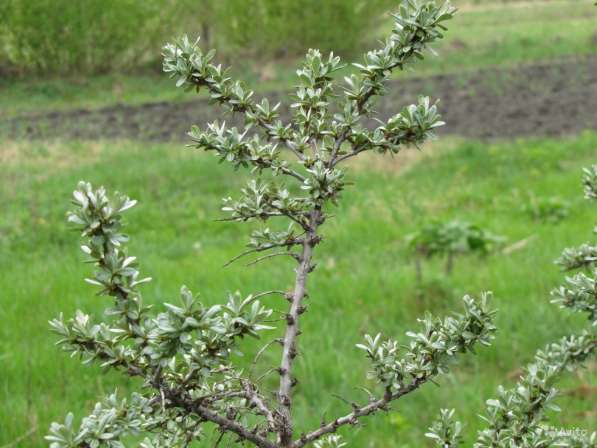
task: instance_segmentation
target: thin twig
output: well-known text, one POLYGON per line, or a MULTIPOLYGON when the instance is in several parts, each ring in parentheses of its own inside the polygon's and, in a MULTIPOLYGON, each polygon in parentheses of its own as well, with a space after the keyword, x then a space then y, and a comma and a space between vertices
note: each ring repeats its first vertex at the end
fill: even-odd
POLYGON ((276 424, 273 413, 266 405, 262 398, 258 394, 256 390, 246 381, 240 381, 246 394, 246 398, 255 405, 262 415, 266 417, 269 427, 272 431, 275 430, 276 424))
POLYGON ((239 259, 243 257, 252 253, 262 252, 268 250, 278 247, 291 247, 297 245, 302 244, 302 240, 294 238, 296 239, 287 240, 283 242, 285 243, 275 244, 273 243, 247 250, 238 255, 234 257, 226 263, 225 263, 223 267, 227 267, 239 259))
POLYGON ((250 376, 253 370, 256 366, 258 360, 265 351, 273 344, 282 342, 281 338, 277 338, 267 343, 258 351, 253 360, 251 364, 251 366, 249 370, 249 374, 250 376))
POLYGON ((200 417, 217 425, 223 430, 235 433, 243 440, 247 440, 251 442, 255 445, 261 448, 279 448, 273 442, 266 438, 252 432, 241 424, 234 420, 216 413, 204 406, 200 402, 187 398, 178 391, 170 388, 164 385, 160 385, 163 389, 171 405, 182 408, 187 412, 194 413, 200 417))
POLYGON ((306 232, 310 231, 309 230, 308 224, 301 220, 300 216, 305 214, 303 213, 298 216, 297 216, 283 209, 277 207, 273 204, 269 204, 273 209, 277 210, 280 214, 280 215, 288 217, 290 219, 300 226, 306 232))
POLYGON ((297 151, 289 146, 287 146, 290 151, 301 161, 305 160, 304 159, 304 155, 301 153, 297 151))
POLYGON ((232 222, 247 221, 250 219, 261 218, 259 219, 275 217, 287 216, 282 213, 267 212, 263 212, 259 214, 248 215, 240 217, 220 218, 213 221, 218 222, 232 222))
POLYGON ((349 405, 352 405, 352 403, 348 400, 338 394, 333 393, 332 396, 333 397, 338 399, 349 405))
POLYGON ((295 253, 291 252, 277 252, 279 253, 270 254, 262 256, 246 264, 247 267, 250 266, 254 265, 258 263, 267 259, 279 256, 289 256, 293 258, 297 261, 300 261, 300 256, 295 253))
POLYGON ((279 246, 273 244, 269 244, 271 245, 264 246, 260 248, 256 248, 247 250, 236 256, 227 262, 223 267, 227 267, 234 262, 245 256, 255 253, 265 251, 279 246))
POLYGON ((335 166, 341 162, 348 159, 356 156, 363 152, 367 151, 370 147, 363 145, 362 146, 358 148, 354 148, 351 152, 339 157, 335 160, 334 166, 335 166))
POLYGON ((255 382, 258 383, 264 378, 268 375, 272 373, 277 371, 278 369, 272 367, 264 372, 264 373, 257 378, 255 382))
POLYGON ((32 435, 38 431, 38 427, 34 426, 28 431, 7 444, 6 444, 1 447, 0 448, 11 448, 19 446, 20 443, 25 440, 32 436, 32 435))
POLYGON ((267 291, 263 292, 253 295, 253 299, 256 299, 264 296, 276 294, 282 295, 282 296, 286 297, 288 296, 288 292, 279 290, 269 290, 271 291, 267 291))
POLYGON ((283 173, 293 177, 300 181, 302 184, 306 179, 306 178, 300 174, 293 170, 286 168, 285 169, 284 167, 280 169, 283 173))
POLYGON ((218 427, 216 430, 220 432, 220 434, 214 446, 214 448, 218 448, 218 447, 222 440, 225 434, 225 431, 218 427))
POLYGON ((353 412, 338 418, 326 424, 322 424, 319 428, 307 434, 304 434, 292 444, 292 448, 301 448, 306 445, 315 441, 327 434, 336 432, 339 427, 348 424, 357 424, 359 418, 372 414, 381 410, 387 409, 387 405, 391 402, 419 388, 421 384, 427 381, 427 378, 421 378, 414 381, 408 386, 393 394, 387 392, 383 397, 364 406, 360 407, 354 407, 353 412))

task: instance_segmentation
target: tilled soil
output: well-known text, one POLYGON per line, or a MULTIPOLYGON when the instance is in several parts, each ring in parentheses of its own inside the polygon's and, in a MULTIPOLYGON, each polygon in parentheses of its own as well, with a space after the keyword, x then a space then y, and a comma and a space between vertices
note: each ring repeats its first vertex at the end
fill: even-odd
MULTIPOLYGON (((572 134, 587 129, 597 129, 597 56, 592 56, 511 68, 492 68, 464 74, 452 74, 392 81, 388 87, 388 95, 376 104, 380 119, 384 119, 397 112, 402 106, 416 101, 417 96, 422 94, 441 99, 440 110, 447 125, 442 129, 442 133, 485 139, 531 136, 552 136, 572 134)), ((207 122, 222 118, 222 110, 217 106, 209 105, 207 100, 200 99, 186 102, 162 102, 137 105, 118 105, 94 110, 80 109, 17 117, 0 122, 0 135, 11 138, 47 139, 52 138, 97 139, 122 138, 159 141, 184 140, 191 124, 203 125, 207 122)), ((268 96, 273 102, 286 100, 285 93, 273 93, 268 96)), ((282 116, 288 116, 288 109, 282 109, 282 116)), ((235 121, 239 118, 229 116, 226 121, 235 121)))

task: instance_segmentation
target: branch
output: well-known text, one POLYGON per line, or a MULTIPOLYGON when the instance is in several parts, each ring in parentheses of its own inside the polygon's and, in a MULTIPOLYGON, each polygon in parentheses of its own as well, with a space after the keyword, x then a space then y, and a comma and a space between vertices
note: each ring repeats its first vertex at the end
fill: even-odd
MULTIPOLYGON (((340 149, 342 145, 348 137, 353 127, 348 127, 336 138, 333 149, 331 154, 329 163, 329 167, 334 167, 339 161, 336 160, 340 149)), ((356 101, 356 110, 359 116, 364 115, 365 107, 368 102, 375 93, 373 87, 369 86, 365 94, 356 101)), ((396 63, 388 70, 392 71, 401 64, 396 63)), ((353 149, 353 153, 351 157, 358 154, 360 151, 355 153, 355 149, 353 149)), ((342 160, 343 160, 347 157, 343 157, 342 160)))
POLYGON ((303 230, 308 231, 309 229, 307 224, 299 218, 301 216, 299 213, 298 217, 292 214, 291 212, 278 208, 273 204, 270 204, 272 208, 279 211, 281 215, 281 216, 285 216, 300 226, 303 230))
POLYGON ((520 446, 520 442, 539 424, 546 410, 550 409, 551 403, 557 395, 554 383, 563 372, 571 367, 585 362, 597 347, 597 340, 593 334, 585 331, 579 336, 566 336, 556 343, 549 344, 544 350, 539 350, 535 356, 535 361, 525 368, 525 374, 521 376, 515 387, 508 389, 500 387, 498 397, 486 401, 487 407, 486 416, 482 417, 488 424, 486 428, 479 431, 475 446, 482 447, 494 447, 498 441, 510 439, 520 446))
POLYGON ((300 181, 302 184, 306 179, 306 178, 297 172, 293 170, 286 167, 282 167, 278 169, 283 172, 283 173, 293 177, 300 181))
POLYGON ((230 265, 234 262, 245 256, 249 255, 252 253, 261 252, 272 249, 278 247, 289 247, 295 245, 301 244, 304 242, 301 240, 296 240, 286 241, 282 244, 276 244, 272 243, 245 251, 228 261, 223 267, 226 267, 230 265))
POLYGON ((287 318, 287 326, 283 342, 283 350, 281 364, 279 369, 280 381, 278 396, 280 404, 280 411, 283 421, 279 435, 282 446, 291 446, 293 430, 291 411, 292 407, 291 390, 294 383, 291 373, 294 359, 297 353, 296 340, 299 333, 298 326, 299 316, 305 311, 301 303, 306 295, 306 288, 307 276, 312 270, 311 260, 313 249, 318 240, 317 229, 321 221, 321 210, 317 208, 311 213, 310 220, 311 226, 304 240, 300 264, 296 271, 295 285, 287 318))
POLYGON ((241 380, 241 383, 245 392, 247 398, 251 403, 255 405, 262 415, 267 419, 269 426, 272 431, 276 429, 276 421, 272 412, 265 404, 261 397, 257 393, 255 389, 250 385, 248 381, 241 380))
MULTIPOLYGON (((455 10, 448 1, 438 7, 435 3, 419 4, 409 2, 394 15, 396 26, 390 39, 386 43, 383 48, 367 53, 365 57, 365 65, 354 64, 360 71, 359 75, 348 78, 349 87, 345 92, 347 105, 354 106, 354 111, 359 118, 368 112, 367 104, 374 95, 383 94, 384 83, 395 69, 403 69, 405 64, 416 57, 422 58, 422 53, 426 48, 428 44, 443 37, 441 30, 446 28, 440 23, 453 17, 455 10)), ((350 133, 354 126, 348 126, 337 137, 328 164, 329 168, 333 166, 342 145, 350 133)))
POLYGON ((266 438, 254 433, 235 421, 220 415, 203 406, 201 403, 183 398, 174 390, 164 386, 159 380, 154 386, 159 390, 163 392, 166 397, 174 406, 182 408, 188 412, 196 414, 205 420, 216 424, 224 431, 232 432, 238 435, 241 439, 249 441, 260 448, 278 448, 277 445, 266 438))
POLYGON ((248 263, 246 266, 251 266, 256 264, 267 259, 279 256, 289 256, 296 260, 296 261, 300 261, 300 257, 298 254, 291 252, 279 252, 275 253, 262 256, 248 263))
POLYGON ((257 106, 253 100, 254 91, 245 88, 241 82, 232 80, 228 75, 226 69, 212 63, 216 50, 204 54, 198 44, 199 40, 192 42, 185 36, 174 44, 166 44, 163 49, 163 70, 173 78, 177 78, 177 87, 185 85, 194 87, 198 90, 202 87, 206 87, 213 101, 226 106, 233 112, 245 113, 248 122, 256 124, 265 131, 268 138, 274 138, 283 143, 289 140, 284 132, 285 128, 278 120, 277 106, 270 108, 267 99, 257 106))
POLYGON ((304 155, 289 145, 285 146, 296 156, 299 161, 304 161, 305 158, 304 155))
POLYGON ((264 212, 257 214, 249 214, 236 217, 224 218, 217 219, 216 222, 245 222, 251 219, 261 219, 263 220, 275 217, 281 217, 286 215, 280 212, 264 212))
MULTIPOLYGON (((368 150, 377 150, 384 153, 390 152, 394 154, 398 152, 402 146, 413 145, 417 147, 428 138, 433 137, 433 129, 445 125, 437 111, 437 103, 431 104, 429 97, 419 97, 418 103, 404 107, 400 112, 388 119, 386 123, 372 131, 359 131, 345 138, 352 144, 352 151, 341 156, 337 154, 328 162, 332 167, 345 160, 368 150)), ((335 146, 340 149, 337 141, 335 146)))
POLYGON ((344 155, 340 157, 337 157, 332 166, 335 166, 341 162, 348 159, 356 156, 363 152, 367 151, 369 149, 367 146, 363 145, 361 147, 357 148, 353 148, 353 151, 344 155))
POLYGON ((283 296, 284 298, 288 298, 288 292, 279 290, 270 290, 253 295, 253 299, 256 299, 264 296, 276 294, 283 296))
POLYGON ((237 422, 221 416, 198 404, 194 404, 186 409, 195 413, 206 420, 215 423, 222 429, 237 434, 240 438, 251 442, 261 448, 277 448, 277 445, 267 439, 252 432, 237 422))
POLYGON ((387 410, 387 405, 392 401, 396 400, 405 395, 417 389, 428 380, 428 376, 413 381, 410 385, 399 391, 392 394, 386 393, 383 398, 379 399, 361 407, 357 407, 350 413, 342 417, 336 419, 307 434, 304 434, 292 444, 292 448, 300 448, 317 440, 327 434, 336 432, 339 427, 349 424, 357 424, 359 418, 375 413, 381 410, 387 410))
POLYGON ((220 125, 217 121, 208 125, 208 130, 204 131, 194 125, 188 134, 197 149, 201 149, 207 152, 212 151, 219 155, 222 161, 232 163, 235 168, 250 165, 259 170, 270 169, 275 175, 278 171, 285 175, 291 176, 303 184, 305 177, 298 172, 290 168, 278 159, 280 152, 275 144, 262 145, 258 137, 254 136, 250 141, 244 140, 249 128, 241 132, 235 127, 227 128, 224 122, 220 125))
POLYGON ((239 216, 227 218, 222 218, 215 221, 220 222, 244 222, 248 221, 252 219, 259 219, 264 220, 272 218, 281 217, 286 217, 290 219, 301 227, 305 230, 307 230, 307 227, 305 223, 301 221, 298 217, 289 212, 277 208, 272 204, 267 204, 273 209, 279 211, 275 212, 263 212, 259 214, 250 214, 239 216))

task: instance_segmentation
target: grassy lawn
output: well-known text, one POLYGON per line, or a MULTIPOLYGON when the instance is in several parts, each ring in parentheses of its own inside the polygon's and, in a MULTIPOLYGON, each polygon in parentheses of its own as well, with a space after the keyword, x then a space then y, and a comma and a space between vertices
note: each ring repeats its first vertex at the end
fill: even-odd
MULTIPOLYGON (((461 9, 455 19, 450 23, 446 38, 435 47, 439 57, 430 57, 417 66, 415 72, 407 72, 399 76, 409 76, 413 74, 435 74, 497 66, 504 66, 541 61, 561 57, 597 54, 597 9, 587 0, 555 0, 527 2, 470 4, 466 2, 456 2, 461 9)), ((182 90, 173 88, 173 83, 158 72, 160 64, 156 62, 156 73, 152 75, 107 75, 84 79, 65 80, 61 79, 37 80, 0 80, 0 118, 21 114, 77 107, 98 107, 119 103, 139 103, 157 101, 177 101, 188 97, 182 90)), ((237 57, 233 65, 233 73, 242 78, 255 90, 264 91, 290 88, 294 82, 294 75, 297 61, 252 64, 237 57)), ((388 32, 392 22, 388 19, 387 24, 378 31, 380 37, 388 32)))
POLYGON ((430 73, 485 67, 510 65, 547 60, 553 58, 597 53, 597 12, 591 2, 574 0, 501 3, 462 6, 461 10, 450 25, 445 38, 437 47, 439 58, 430 58, 423 62, 422 68, 417 67, 417 71, 421 70, 430 73))
MULTIPOLYGON (((535 140, 489 144, 452 140, 436 142, 422 154, 412 151, 391 161, 369 157, 352 165, 350 175, 357 187, 349 188, 333 219, 324 225, 325 240, 315 253, 319 268, 313 274, 309 312, 305 314, 298 361, 297 414, 302 430, 318 425, 321 418, 348 412, 348 406, 332 394, 363 402, 367 399, 358 386, 376 387, 364 378, 369 364, 354 346, 366 332, 382 332, 402 338, 426 309, 440 314, 459 309, 463 294, 492 289, 499 312, 496 344, 460 361, 449 375, 398 402, 389 413, 369 419, 347 438, 352 447, 424 447, 423 434, 440 407, 455 407, 466 424, 467 443, 478 428, 485 399, 495 395, 498 384, 514 385, 519 367, 529 361, 538 347, 585 324, 549 303, 549 291, 564 279, 552 261, 566 247, 588 240, 597 215, 583 199, 580 183, 581 168, 597 160, 597 133, 562 140, 535 140), (419 298, 404 237, 430 218, 470 220, 507 237, 510 244, 532 236, 527 246, 508 255, 499 253, 485 259, 458 258, 452 277, 444 277, 441 262, 426 264, 423 291, 419 298), (534 222, 521 208, 531 193, 539 197, 556 196, 571 202, 570 215, 558 224, 534 222)), ((71 409, 80 419, 100 396, 117 388, 125 394, 133 383, 70 359, 54 347, 47 321, 63 311, 68 317, 77 307, 93 313, 104 306, 83 279, 90 267, 81 263, 77 234, 69 230, 64 218, 72 189, 80 178, 120 190, 141 201, 130 217, 131 253, 140 257, 142 273, 155 278, 144 290, 146 302, 174 301, 181 284, 186 284, 210 303, 223 301, 226 291, 256 292, 290 287, 292 264, 280 258, 246 269, 241 262, 223 270, 222 265, 244 247, 249 231, 248 226, 217 222, 221 197, 234 194, 246 179, 207 155, 183 150, 181 146, 123 142, 79 143, 5 142, 0 149, 0 353, 0 447, 31 431, 18 446, 41 447, 49 422, 60 419, 71 409)), ((567 411, 552 418, 559 424, 590 429, 595 420, 594 397, 596 363, 586 370, 565 379, 560 403, 567 411)), ((278 362, 278 348, 264 357, 257 372, 263 372, 278 362)), ((253 342, 247 341, 247 361, 256 350, 253 342)), ((285 308, 269 297, 273 308, 285 308)), ((270 376, 268 385, 273 389, 276 378, 270 376)))

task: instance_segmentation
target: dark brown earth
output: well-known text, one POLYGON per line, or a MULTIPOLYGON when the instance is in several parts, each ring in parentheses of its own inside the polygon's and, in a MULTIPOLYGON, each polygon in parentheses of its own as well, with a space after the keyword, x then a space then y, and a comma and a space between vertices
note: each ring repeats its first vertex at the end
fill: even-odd
MULTIPOLYGON (((464 74, 441 75, 393 81, 388 87, 388 94, 377 106, 381 119, 397 112, 403 105, 413 103, 419 94, 429 95, 433 98, 441 98, 440 109, 447 124, 442 133, 483 139, 525 136, 553 136, 571 134, 587 129, 597 129, 597 56, 578 59, 570 59, 514 68, 492 68, 464 74)), ((74 138, 79 139, 124 138, 162 141, 183 139, 191 124, 203 125, 221 117, 221 108, 210 106, 206 100, 193 101, 168 103, 164 102, 135 105, 118 105, 95 110, 82 109, 13 118, 0 123, 0 135, 13 138, 74 138)), ((272 101, 284 101, 285 94, 275 93, 269 95, 272 101)))

